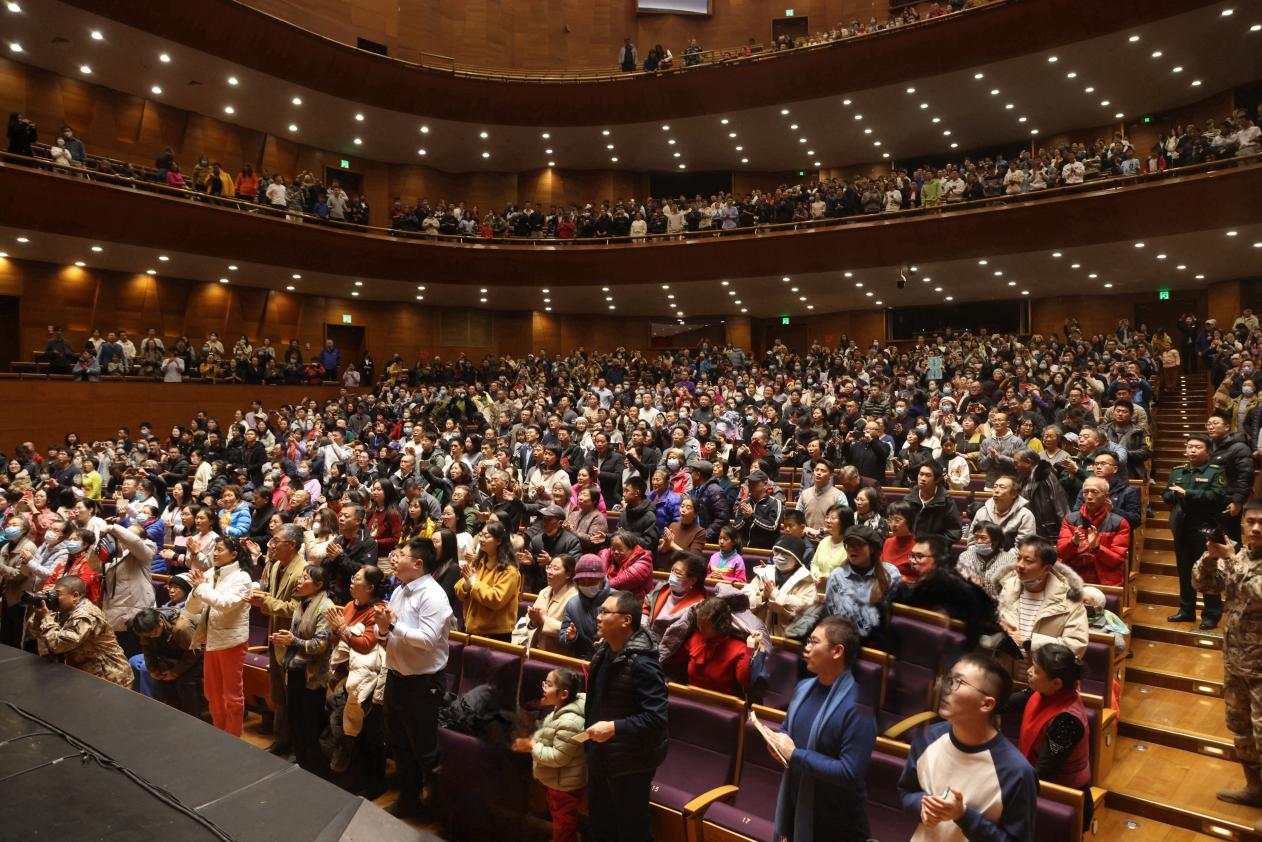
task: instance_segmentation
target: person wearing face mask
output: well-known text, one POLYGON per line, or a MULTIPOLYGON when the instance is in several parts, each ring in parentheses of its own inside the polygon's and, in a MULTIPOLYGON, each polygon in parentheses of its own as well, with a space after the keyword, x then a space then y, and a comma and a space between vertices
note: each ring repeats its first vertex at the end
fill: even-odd
POLYGON ((22 642, 22 629, 27 607, 21 602, 23 593, 32 589, 31 576, 27 568, 29 563, 40 550, 29 536, 30 524, 24 517, 14 514, 5 520, 3 530, 5 541, 0 550, 0 579, 4 580, 4 604, 3 613, 0 617, 0 643, 19 648, 22 642))
POLYGON ((568 647, 567 653, 580 658, 590 658, 594 652, 597 635, 597 611, 611 591, 607 580, 605 562, 596 554, 585 554, 576 562, 573 580, 578 593, 565 604, 558 638, 561 644, 568 647))
POLYGON ((971 542, 959 556, 956 567, 961 576, 984 589, 993 599, 997 599, 1000 591, 1000 586, 995 574, 999 570, 1004 569, 1016 559, 1015 549, 1005 549, 1006 538, 1002 528, 992 523, 987 523, 977 527, 971 536, 971 542))
MULTIPOLYGON (((668 581, 659 583, 644 600, 643 624, 655 641, 660 641, 665 631, 691 608, 706 598, 706 563, 701 556, 690 553, 677 552, 672 554, 668 581)), ((674 666, 682 666, 682 662, 674 666)))
POLYGON ((1082 657, 1086 650, 1089 634, 1086 610, 1083 601, 1083 581, 1071 568, 1057 562, 1056 546, 1039 537, 1031 536, 1018 541, 1016 562, 995 572, 999 583, 998 614, 1000 625, 1008 636, 997 652, 1011 657, 1020 669, 1028 669, 1030 653, 1047 643, 1058 643, 1070 649, 1076 657, 1082 657))
POLYGON ((801 564, 806 552, 805 542, 799 537, 784 534, 775 544, 772 550, 772 563, 755 568, 751 581, 743 588, 743 593, 748 597, 750 609, 774 636, 785 636, 787 628, 818 601, 816 586, 809 569, 801 564))

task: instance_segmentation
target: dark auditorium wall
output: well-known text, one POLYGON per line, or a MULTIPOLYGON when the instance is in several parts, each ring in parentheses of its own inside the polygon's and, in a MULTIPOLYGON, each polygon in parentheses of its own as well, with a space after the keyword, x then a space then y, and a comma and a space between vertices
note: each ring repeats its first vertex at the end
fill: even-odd
POLYGON ((443 55, 460 63, 487 67, 538 70, 614 66, 623 37, 632 37, 642 57, 656 42, 670 48, 678 60, 689 36, 696 36, 704 49, 736 48, 752 37, 762 44, 771 40, 772 20, 784 17, 785 8, 793 8, 796 19, 807 19, 811 32, 823 31, 842 21, 887 17, 888 0, 712 0, 709 17, 661 14, 637 15, 635 0, 463 0, 457 3, 440 3, 430 0, 249 0, 247 4, 330 38, 353 45, 362 37, 387 46, 391 56, 416 61, 422 51, 437 54, 423 61, 439 64, 443 55))

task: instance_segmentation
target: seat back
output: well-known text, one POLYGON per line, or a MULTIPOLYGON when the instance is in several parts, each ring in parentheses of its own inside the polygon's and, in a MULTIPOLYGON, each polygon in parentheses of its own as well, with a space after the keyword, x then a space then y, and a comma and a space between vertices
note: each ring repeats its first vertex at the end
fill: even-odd
POLYGON ((743 708, 738 699, 734 704, 708 703, 704 691, 672 686, 669 702, 669 748, 666 758, 654 774, 652 801, 677 811, 695 796, 734 781, 743 721, 743 708))
POLYGON ((1111 689, 1114 645, 1110 635, 1109 642, 1093 639, 1089 643, 1084 658, 1086 668, 1080 683, 1080 692, 1098 695, 1111 699, 1111 689))
POLYGON ((778 640, 766 658, 765 664, 769 677, 766 691, 761 702, 768 707, 786 711, 797 684, 801 677, 800 656, 800 648, 784 645, 784 641, 778 640))
POLYGON ((1035 842, 1080 842, 1083 837, 1081 809, 1040 795, 1037 804, 1037 812, 1035 842))
POLYGON ((892 657, 888 674, 884 703, 878 714, 879 729, 883 731, 907 717, 933 708, 940 669, 949 630, 931 623, 895 613, 890 620, 892 657))
POLYGON ((879 743, 871 756, 866 774, 867 794, 867 809, 871 836, 880 840, 910 839, 918 825, 918 820, 903 811, 897 784, 906 760, 903 756, 884 750, 879 743))
POLYGON ((457 692, 460 686, 460 677, 463 660, 463 655, 466 643, 453 635, 449 638, 448 661, 445 671, 447 678, 447 687, 449 692, 457 692))
POLYGON ((482 645, 475 640, 471 640, 463 649, 461 670, 458 695, 463 695, 475 687, 485 684, 493 685, 501 694, 501 698, 511 700, 515 692, 521 664, 521 657, 482 645))

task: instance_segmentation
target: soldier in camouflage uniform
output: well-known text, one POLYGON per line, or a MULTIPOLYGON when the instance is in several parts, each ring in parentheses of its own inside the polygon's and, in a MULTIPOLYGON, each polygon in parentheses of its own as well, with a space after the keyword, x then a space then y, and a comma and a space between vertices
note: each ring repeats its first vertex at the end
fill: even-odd
MULTIPOLYGON (((1206 552, 1195 565, 1193 579, 1196 589, 1206 594, 1221 595, 1226 607, 1223 660, 1225 669, 1224 694, 1227 726, 1233 735, 1236 754, 1244 769, 1246 784, 1243 788, 1219 791, 1216 797, 1227 802, 1262 807, 1262 502, 1252 501, 1243 508, 1243 547, 1238 549, 1232 544, 1208 543, 1206 552)), ((1254 828, 1262 833, 1262 820, 1254 828)))
MULTIPOLYGON (((1174 540, 1180 588, 1179 610, 1167 618, 1169 622, 1190 622, 1196 620, 1196 591, 1192 585, 1192 568, 1198 558, 1206 551, 1206 539, 1202 529, 1219 525, 1229 492, 1226 475, 1223 468, 1208 461, 1211 447, 1208 436, 1194 433, 1188 437, 1185 453, 1189 462, 1172 469, 1163 499, 1172 506, 1170 521, 1174 540)), ((1208 593, 1204 596, 1204 607, 1200 628, 1209 630, 1217 625, 1222 614, 1222 603, 1218 594, 1208 593)))

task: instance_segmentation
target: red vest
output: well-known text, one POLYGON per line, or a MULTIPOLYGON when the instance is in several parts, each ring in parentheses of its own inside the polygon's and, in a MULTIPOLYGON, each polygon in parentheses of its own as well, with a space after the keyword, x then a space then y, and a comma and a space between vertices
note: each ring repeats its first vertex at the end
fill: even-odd
POLYGON ((1090 783, 1090 733, 1086 712, 1076 686, 1050 696, 1036 692, 1032 694, 1025 707, 1020 736, 1019 748, 1031 765, 1036 767, 1039 755, 1046 742, 1046 730, 1053 718, 1062 713, 1067 713, 1079 720, 1083 727, 1083 735, 1062 765, 1059 773, 1053 783, 1079 789, 1090 783))

